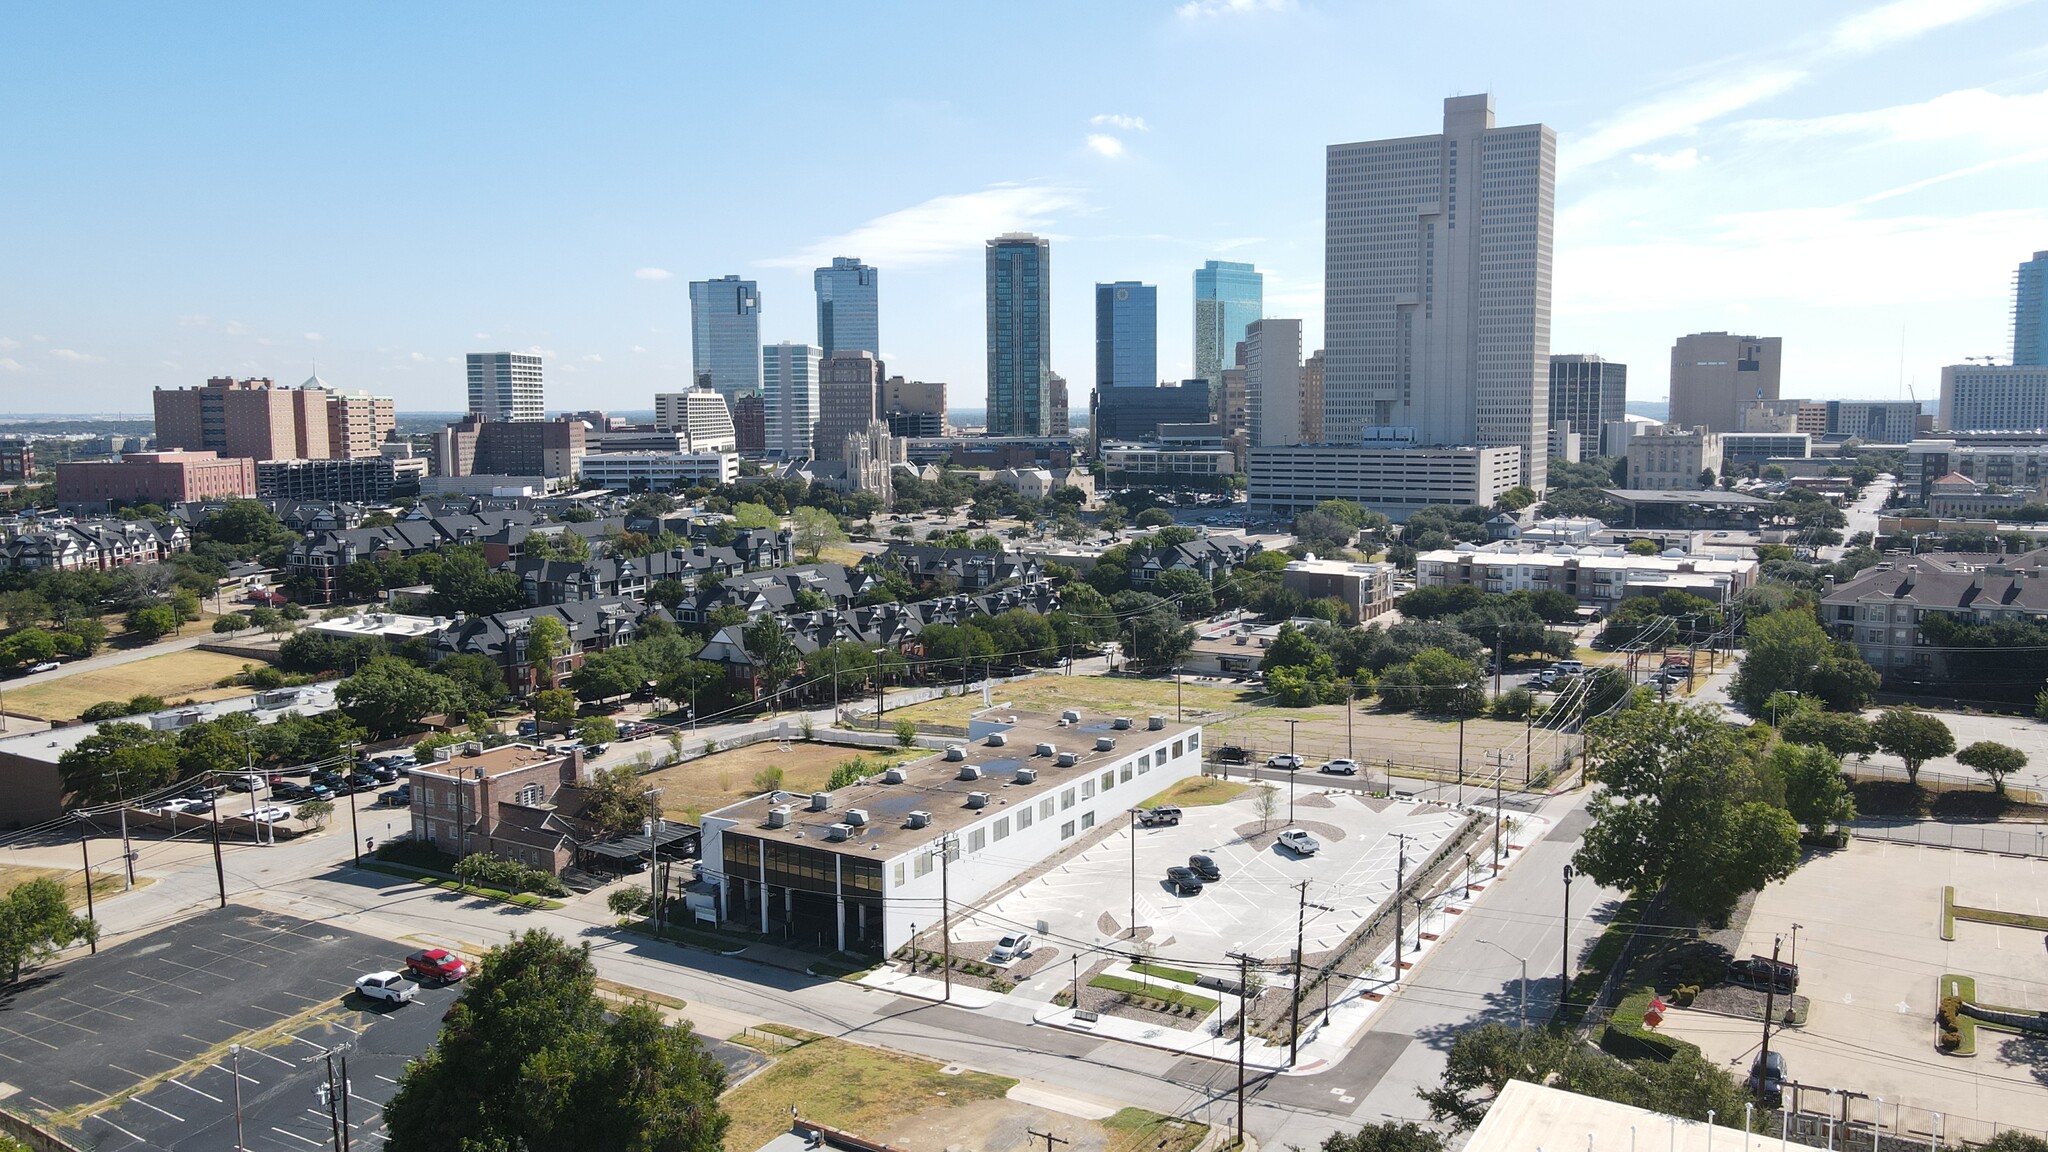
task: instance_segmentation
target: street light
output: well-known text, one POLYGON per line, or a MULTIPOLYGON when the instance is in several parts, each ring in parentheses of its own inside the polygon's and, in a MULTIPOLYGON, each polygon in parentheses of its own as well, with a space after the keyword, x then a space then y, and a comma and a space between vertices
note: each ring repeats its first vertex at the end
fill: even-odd
POLYGON ((241 1096, 241 1075, 239 1071, 239 1057, 242 1047, 238 1042, 230 1045, 232 1061, 234 1088, 235 1118, 237 1135, 236 1152, 244 1152, 242 1103, 241 1096))
POLYGON ((1519 1021, 1519 1030, 1526 1031, 1527 1000, 1529 983, 1526 959, 1512 952, 1502 945, 1489 939, 1482 938, 1479 942, 1495 947, 1516 960, 1521 967, 1521 975, 1519 1021))
POLYGON ((1289 824, 1293 825, 1295 817, 1295 782, 1300 770, 1300 763, 1296 753, 1296 733, 1299 720, 1290 718, 1285 720, 1290 729, 1289 744, 1289 824))
POLYGON ((1564 889, 1564 911, 1562 933, 1563 950, 1562 959, 1562 972, 1563 984, 1560 991, 1560 1012, 1565 1008, 1570 983, 1572 962, 1570 942, 1569 888, 1576 875, 1572 866, 1568 863, 1563 866, 1562 874, 1564 889))

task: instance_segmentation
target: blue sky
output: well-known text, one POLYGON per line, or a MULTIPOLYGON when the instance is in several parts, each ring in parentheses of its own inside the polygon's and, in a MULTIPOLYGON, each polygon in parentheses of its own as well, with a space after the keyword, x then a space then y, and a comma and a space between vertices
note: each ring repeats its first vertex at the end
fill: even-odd
POLYGON ((642 408, 688 379, 687 280, 738 272, 762 282, 764 339, 815 339, 809 269, 833 255, 857 255, 882 268, 882 349, 893 373, 951 382, 955 407, 982 406, 982 239, 1015 228, 1053 236, 1055 364, 1082 394, 1092 381, 1092 282, 1131 278, 1160 285, 1161 375, 1190 372, 1191 271, 1207 258, 1251 260, 1267 273, 1267 315, 1303 317, 1310 348, 1320 346, 1323 146, 1437 130, 1444 96, 1491 90, 1502 123, 1548 122, 1561 136, 1553 351, 1597 352, 1631 364, 1631 398, 1661 398, 1674 335, 1717 328, 1785 337, 1785 395, 1893 397, 1903 373, 1931 398, 1942 363, 2008 351, 2009 280, 2015 263, 2048 246, 2048 3, 1990 0, 1809 3, 1335 4, 1304 0, 1016 5, 8 5, 0 22, 0 411, 148 411, 147 391, 225 373, 306 378, 396 395, 402 409, 460 408, 464 351, 543 349, 550 407, 642 408))

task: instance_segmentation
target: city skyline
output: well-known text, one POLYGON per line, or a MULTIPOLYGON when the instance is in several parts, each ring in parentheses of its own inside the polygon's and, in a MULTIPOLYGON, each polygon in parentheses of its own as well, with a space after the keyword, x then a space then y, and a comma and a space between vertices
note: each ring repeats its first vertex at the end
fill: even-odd
POLYGON ((1429 52, 1399 53, 1356 90, 1323 82, 1219 111, 1194 99, 1204 69, 1282 63, 1299 75, 1372 42, 1426 45, 1437 30, 1421 14, 1197 2, 1072 15, 1096 34, 1060 37, 1057 18, 1016 35, 1076 77, 1120 78, 1115 107, 1085 82, 1020 107, 976 85, 975 55, 931 48, 985 34, 990 16, 951 12, 913 46, 899 46, 908 15, 864 22, 822 9, 795 29, 795 50, 887 50, 904 75, 819 107, 824 80, 787 79, 741 124, 695 115, 694 84, 739 77, 745 47, 790 32, 757 15, 627 9, 582 17, 324 14, 143 13, 112 28, 65 10, 11 12, 0 66, 19 178, 0 192, 8 218, 39 222, 11 238, 12 275, 0 291, 0 409, 142 411, 141 393, 225 374, 325 379, 397 398, 401 410, 460 410, 464 353, 479 346, 541 354, 561 407, 638 408, 691 382, 687 283, 736 273, 761 285, 760 343, 816 341, 812 271, 848 254, 890 275, 885 359, 916 378, 949 381, 963 400, 985 392, 978 249, 991 236, 1030 229, 1059 245, 1050 369, 1087 388, 1093 283, 1128 280, 1160 285, 1160 378, 1194 377, 1190 274, 1211 258, 1251 263, 1266 275, 1266 313, 1305 319, 1305 348, 1322 348, 1321 156, 1327 144, 1413 134, 1447 95, 1489 89, 1514 123, 1543 122, 1560 134, 1553 346, 1638 365, 1637 397, 1664 395, 1663 353, 1679 334, 1716 329, 1781 333, 1790 347, 1786 394, 1881 398, 1932 391, 1941 365, 2009 349, 2012 269, 2048 245, 2048 210, 2029 192, 2048 160, 2043 8, 1995 0, 1735 7, 1617 22, 1602 11, 1460 18, 1456 66, 1429 52), (429 54, 459 45, 547 56, 552 67, 531 91, 491 96, 370 49, 397 30, 429 54), (733 45, 687 86, 653 66, 666 44, 708 37, 733 45), (1264 166, 1241 180, 1204 179, 1220 138, 1257 139, 1264 166), (723 182, 703 179, 702 158, 757 166, 758 201, 737 210, 723 182), (512 146, 537 155, 523 181, 484 186, 459 176, 512 146), (1549 65, 1569 45, 1614 63, 1597 92, 1549 65), (871 177, 822 195, 808 175, 837 158, 871 177), (824 153, 784 158, 770 143, 798 126, 824 153), (1737 24, 1767 47, 1724 56, 1716 30, 1737 24), (273 94, 253 103, 211 80, 227 68, 273 94), (612 126, 625 107, 649 109, 646 125, 612 126))

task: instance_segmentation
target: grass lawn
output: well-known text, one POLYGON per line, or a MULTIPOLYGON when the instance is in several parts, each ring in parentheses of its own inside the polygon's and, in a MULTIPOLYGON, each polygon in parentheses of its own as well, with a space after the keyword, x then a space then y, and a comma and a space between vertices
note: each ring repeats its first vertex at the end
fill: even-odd
POLYGON ((1179 990, 1170 984, 1153 983, 1108 975, 1098 975, 1089 981, 1089 986, 1111 991, 1122 992, 1195 1009, 1204 1014, 1215 1011, 1219 1006, 1219 1001, 1179 990))
MULTIPOLYGON (((22 883, 39 878, 55 879, 62 883, 72 906, 83 906, 85 898, 83 874, 46 868, 0 864, 0 898, 4 896, 22 883)), ((94 894, 101 897, 121 892, 123 879, 116 873, 94 871, 94 894)), ((146 878, 138 877, 138 886, 148 882, 146 878)))
POLYGON ((1141 806, 1151 807, 1163 804, 1175 804, 1183 807, 1221 804, 1233 799, 1249 787, 1248 783, 1222 780, 1218 778, 1197 776, 1182 780, 1143 802, 1141 806))
POLYGON ((1104 1152, 1193 1152, 1209 1134, 1207 1126, 1196 1122, 1179 1120, 1138 1108, 1125 1108, 1100 1123, 1108 1135, 1104 1152))
MULTIPOLYGON (((766 741, 666 768, 642 777, 643 786, 660 788, 663 810, 671 817, 694 820, 695 816, 759 794, 753 777, 766 767, 782 768, 782 790, 802 794, 823 790, 835 766, 864 752, 860 749, 793 741, 789 752, 779 752, 776 742, 766 741)), ((888 751, 869 750, 864 753, 871 764, 880 755, 893 765, 897 760, 930 755, 922 750, 902 755, 888 751)))
POLYGON ((1135 962, 1130 965, 1131 969, 1148 976, 1191 985, 1197 984, 1199 977, 1195 973, 1181 969, 1143 962, 1135 962))
POLYGON ((49 720, 73 720, 87 708, 102 701, 125 700, 145 692, 175 703, 187 699, 210 701, 249 693, 249 688, 214 688, 217 681, 237 673, 253 662, 242 657, 190 649, 60 678, 8 691, 8 710, 49 720))
POLYGON ((732 1120, 725 1141, 727 1148, 755 1149, 790 1127, 790 1103, 800 1101, 804 1118, 867 1136, 898 1123, 905 1114, 1001 1098, 1018 1083, 1015 1079, 973 1072, 947 1075, 934 1063, 834 1039, 818 1039, 782 1055, 771 1066, 724 1096, 721 1103, 732 1120))

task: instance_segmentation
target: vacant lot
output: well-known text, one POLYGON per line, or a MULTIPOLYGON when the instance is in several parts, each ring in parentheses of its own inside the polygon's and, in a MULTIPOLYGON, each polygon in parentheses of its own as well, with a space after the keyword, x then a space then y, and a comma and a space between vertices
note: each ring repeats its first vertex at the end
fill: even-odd
POLYGON ((151 693, 173 703, 187 699, 206 701, 247 693, 245 688, 218 689, 212 686, 221 679, 239 672, 252 661, 243 658, 194 649, 157 656, 98 670, 83 672, 7 692, 8 710, 48 720, 72 720, 91 705, 107 700, 126 700, 138 694, 151 693))
MULTIPOLYGON (((16 887, 33 879, 44 878, 56 880, 63 884, 72 905, 84 904, 84 883, 82 871, 64 871, 56 869, 27 866, 0 864, 0 897, 4 897, 16 887)), ((117 874, 96 871, 94 875, 94 891, 96 896, 105 896, 122 890, 122 880, 117 874)))
MULTIPOLYGON (((835 766, 864 753, 861 749, 795 741, 788 752, 779 751, 776 741, 766 741, 666 768, 643 777, 645 786, 661 789, 661 803, 666 814, 683 820, 759 794, 766 789, 756 785, 755 777, 765 769, 781 768, 780 789, 803 794, 824 789, 835 766)), ((866 751, 865 755, 872 764, 879 756, 892 764, 900 759, 931 754, 921 750, 903 756, 887 751, 866 751)))

